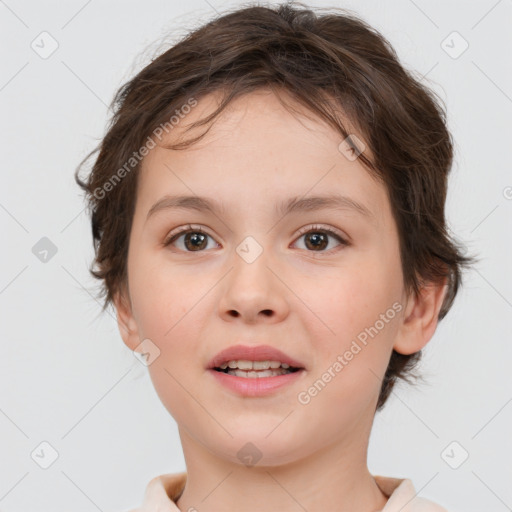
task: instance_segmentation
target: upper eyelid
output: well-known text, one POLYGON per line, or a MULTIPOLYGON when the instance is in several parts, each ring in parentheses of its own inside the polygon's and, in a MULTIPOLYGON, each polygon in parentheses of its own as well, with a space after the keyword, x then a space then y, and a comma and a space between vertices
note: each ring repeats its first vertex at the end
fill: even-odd
POLYGON ((188 232, 200 232, 205 234, 213 238, 213 236, 203 229, 203 226, 198 225, 194 226, 190 224, 187 224, 176 229, 170 232, 165 236, 164 243, 172 241, 172 239, 187 233, 188 232))
POLYGON ((332 227, 327 226, 323 226, 319 224, 312 224, 299 229, 297 234, 300 236, 312 231, 325 231, 331 234, 338 236, 343 239, 349 238, 337 229, 332 227))
MULTIPOLYGON (((313 224, 307 225, 299 229, 295 236, 299 237, 303 236, 309 232, 320 231, 326 231, 331 236, 339 237, 339 239, 346 244, 348 244, 350 238, 335 228, 321 225, 317 223, 313 224)), ((170 233, 165 239, 164 243, 166 244, 189 232, 200 232, 209 236, 215 240, 215 237, 203 229, 203 225, 195 225, 187 224, 170 233)))

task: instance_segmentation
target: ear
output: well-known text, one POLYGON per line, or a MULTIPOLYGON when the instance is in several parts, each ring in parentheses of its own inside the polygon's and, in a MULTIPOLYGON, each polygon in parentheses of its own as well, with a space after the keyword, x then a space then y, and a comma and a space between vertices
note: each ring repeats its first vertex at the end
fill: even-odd
POLYGON ((136 347, 141 343, 140 341, 138 327, 132 312, 132 305, 128 295, 123 288, 120 292, 116 292, 113 298, 113 302, 117 313, 117 321, 121 336, 126 346, 135 352, 136 347))
POLYGON ((412 293, 407 302, 402 323, 396 336, 393 348, 398 352, 405 355, 409 355, 419 351, 429 342, 435 332, 438 322, 438 315, 447 291, 447 277, 437 283, 428 282, 423 284, 418 295, 412 293))

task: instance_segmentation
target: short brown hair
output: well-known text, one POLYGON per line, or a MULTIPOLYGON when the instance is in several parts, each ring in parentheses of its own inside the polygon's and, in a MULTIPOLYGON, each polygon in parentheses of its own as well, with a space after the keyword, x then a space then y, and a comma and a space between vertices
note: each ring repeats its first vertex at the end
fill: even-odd
MULTIPOLYGON (((464 255, 460 245, 448 234, 444 212, 448 177, 453 157, 453 145, 440 99, 400 64, 395 51, 384 37, 358 17, 346 10, 319 15, 303 4, 272 7, 250 5, 222 15, 193 31, 153 61, 117 91, 112 103, 113 115, 107 132, 99 146, 82 161, 75 174, 75 180, 85 192, 91 215, 96 269, 90 268, 91 275, 102 281, 103 312, 118 293, 127 289, 127 254, 136 198, 139 161, 132 161, 133 172, 125 167, 137 150, 191 97, 196 99, 215 91, 223 93, 223 101, 214 113, 192 126, 203 126, 213 120, 233 98, 263 88, 286 91, 310 112, 325 120, 345 138, 349 135, 337 113, 340 109, 360 132, 372 155, 370 160, 363 151, 359 157, 372 176, 385 185, 398 230, 404 285, 408 292, 419 293, 423 283, 447 279, 447 293, 439 314, 439 321, 449 312, 461 282, 461 267, 473 263, 473 258, 464 255), (78 175, 83 163, 100 151, 85 182, 78 175), (116 183, 111 182, 115 172, 124 168, 116 183)), ((383 382, 376 410, 384 405, 397 379, 409 380, 422 351, 406 356, 393 350, 383 382)), ((188 147, 206 134, 199 137, 166 147, 181 149, 188 147)))

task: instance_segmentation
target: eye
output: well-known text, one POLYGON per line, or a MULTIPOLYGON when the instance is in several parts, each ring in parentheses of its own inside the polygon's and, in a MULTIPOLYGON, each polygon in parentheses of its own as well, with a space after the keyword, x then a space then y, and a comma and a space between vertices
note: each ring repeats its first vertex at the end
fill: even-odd
POLYGON ((350 244, 336 232, 330 229, 319 227, 321 226, 308 226, 308 227, 301 229, 299 239, 304 237, 306 242, 306 249, 312 249, 308 252, 328 252, 324 250, 329 244, 329 238, 335 238, 339 243, 339 245, 346 246, 350 244))
MULTIPOLYGON (((178 249, 185 252, 200 252, 208 248, 208 238, 213 239, 210 235, 203 231, 200 226, 194 228, 192 224, 180 229, 176 232, 171 233, 163 243, 164 247, 174 245, 181 239, 181 243, 177 244, 178 249)), ((333 238, 338 241, 338 245, 347 246, 350 244, 336 232, 330 229, 317 226, 309 226, 300 230, 299 238, 304 237, 306 241, 306 249, 310 252, 328 252, 324 249, 329 245, 329 238, 333 238)), ((212 248, 220 246, 214 242, 212 248)))
POLYGON ((182 246, 180 243, 178 248, 186 252, 199 252, 206 248, 208 244, 207 239, 209 238, 214 239, 199 227, 195 228, 191 225, 189 225, 185 228, 181 228, 178 232, 171 233, 163 244, 166 247, 175 243, 175 242, 183 237, 182 246))

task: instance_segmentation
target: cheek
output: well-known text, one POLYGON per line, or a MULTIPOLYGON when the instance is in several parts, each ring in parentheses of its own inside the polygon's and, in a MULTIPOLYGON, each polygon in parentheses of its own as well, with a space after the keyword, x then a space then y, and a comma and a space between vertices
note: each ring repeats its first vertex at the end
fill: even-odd
POLYGON ((202 285, 191 275, 182 271, 180 267, 171 265, 163 258, 144 258, 143 254, 137 254, 133 257, 130 278, 130 289, 139 327, 147 338, 153 336, 167 345, 177 329, 185 324, 184 321, 204 292, 202 285))
POLYGON ((188 421, 204 421, 204 411, 196 410, 188 392, 197 394, 191 376, 198 371, 198 361, 201 322, 197 321, 197 316, 204 314, 204 304, 199 300, 207 291, 207 283, 202 284, 177 271, 166 270, 164 264, 153 267, 146 266, 144 272, 133 275, 133 290, 134 304, 140 335, 151 340, 158 347, 159 355, 147 368, 154 387, 162 403, 175 419, 186 426, 188 421))
MULTIPOLYGON (((315 367, 317 372, 323 372, 329 368, 337 376, 330 381, 337 383, 328 386, 334 395, 343 395, 343 400, 350 400, 365 393, 372 395, 380 388, 379 379, 387 367, 399 321, 399 313, 403 308, 399 301, 401 294, 401 280, 398 265, 386 265, 386 259, 367 258, 339 273, 337 278, 329 280, 328 284, 320 289, 313 290, 309 295, 312 305, 311 309, 319 312, 319 316, 328 327, 329 331, 323 328, 323 334, 316 337, 316 362, 315 367)), ((322 374, 312 375, 312 379, 329 380, 329 374, 322 379, 322 374)), ((323 397, 328 399, 329 392, 323 397)), ((315 318, 311 322, 319 322, 315 318)), ((316 333, 321 332, 315 327, 316 333)))
POLYGON ((134 266, 130 281, 134 311, 141 339, 149 339, 156 347, 154 352, 158 355, 147 368, 156 392, 163 404, 173 417, 186 421, 181 415, 190 408, 190 397, 182 386, 191 387, 189 383, 192 373, 197 370, 197 355, 201 352, 197 341, 201 339, 199 331, 200 322, 193 320, 201 313, 202 305, 201 298, 206 292, 206 282, 202 286, 189 277, 175 270, 171 271, 165 264, 148 265, 141 262, 139 267, 134 266), (144 269, 141 273, 138 269, 144 269))
POLYGON ((366 327, 370 327, 378 320, 380 315, 385 313, 401 295, 401 277, 397 265, 387 265, 383 259, 373 258, 365 258, 365 261, 361 259, 356 263, 340 270, 337 276, 331 275, 324 287, 312 289, 308 294, 311 300, 315 300, 316 307, 335 334, 333 337, 337 337, 342 340, 351 335, 355 335, 366 327))

